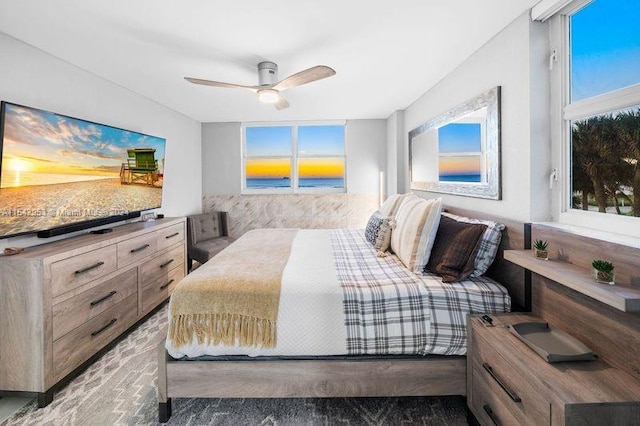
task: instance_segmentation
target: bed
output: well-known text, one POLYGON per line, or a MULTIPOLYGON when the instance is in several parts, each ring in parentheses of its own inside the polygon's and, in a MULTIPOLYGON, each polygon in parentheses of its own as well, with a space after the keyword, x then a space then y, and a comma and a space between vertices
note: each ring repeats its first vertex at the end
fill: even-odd
MULTIPOLYGON (((393 255, 381 257, 367 242, 363 230, 260 230, 247 233, 236 244, 238 250, 229 256, 239 263, 226 269, 238 270, 243 252, 248 252, 254 265, 264 262, 277 263, 277 248, 264 250, 264 258, 247 248, 254 242, 290 240, 290 249, 281 272, 277 318, 277 333, 264 323, 250 325, 250 332, 242 332, 243 338, 249 336, 253 344, 239 344, 239 337, 196 338, 198 327, 188 329, 189 339, 176 339, 178 327, 171 326, 168 339, 159 348, 158 398, 161 422, 171 417, 171 397, 326 397, 464 395, 466 375, 466 316, 471 313, 504 312, 511 309, 511 292, 519 293, 522 282, 500 258, 503 248, 522 247, 522 224, 505 221, 509 224, 490 274, 454 283, 443 283, 439 277, 431 273, 413 274, 393 255), (500 285, 488 275, 511 276, 508 286, 500 285)), ((188 276, 189 282, 205 281, 216 270, 215 262, 206 264, 188 276)))

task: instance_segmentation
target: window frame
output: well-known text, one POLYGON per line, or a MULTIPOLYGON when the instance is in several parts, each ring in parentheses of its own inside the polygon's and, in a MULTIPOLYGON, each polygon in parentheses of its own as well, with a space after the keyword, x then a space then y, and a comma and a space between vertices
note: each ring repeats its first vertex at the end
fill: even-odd
MULTIPOLYGON (((558 170, 557 184, 553 185, 552 194, 552 219, 562 225, 571 225, 636 237, 640 237, 640 218, 580 210, 571 208, 571 122, 601 114, 640 105, 640 83, 570 103, 571 78, 570 73, 570 16, 589 4, 592 0, 574 0, 551 18, 549 23, 550 57, 551 74, 550 79, 552 167, 558 170)), ((553 184, 553 173, 549 180, 553 184)))
POLYGON ((347 125, 346 120, 323 120, 321 121, 297 121, 275 122, 249 122, 241 124, 241 194, 299 194, 310 193, 314 194, 323 193, 347 193, 347 125), (253 127, 291 127, 292 138, 291 169, 291 188, 247 188, 246 183, 246 162, 247 158, 253 159, 286 158, 286 156, 247 156, 246 141, 246 129, 253 127), (342 158, 344 162, 343 188, 299 188, 298 163, 299 158, 303 159, 312 158, 342 158), (298 153, 298 127, 305 127, 308 126, 342 126, 344 137, 344 155, 304 155, 300 156, 298 153))
POLYGON ((487 184, 488 180, 487 177, 488 172, 487 167, 487 150, 486 119, 483 120, 464 117, 460 119, 439 128, 437 130, 450 124, 478 124, 480 127, 480 151, 460 151, 443 153, 438 150, 438 163, 442 157, 479 157, 481 170, 481 178, 480 182, 469 182, 447 181, 442 181, 438 176, 438 183, 442 183, 446 184, 451 183, 462 183, 472 185, 478 185, 487 184))

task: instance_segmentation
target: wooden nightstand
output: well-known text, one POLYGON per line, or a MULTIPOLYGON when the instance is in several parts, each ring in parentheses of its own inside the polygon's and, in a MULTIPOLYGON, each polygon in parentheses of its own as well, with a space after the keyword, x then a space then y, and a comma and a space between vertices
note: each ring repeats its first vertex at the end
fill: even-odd
POLYGON ((468 406, 482 425, 519 425, 523 424, 542 425, 627 425, 640 424, 640 382, 626 373, 600 360, 581 362, 548 363, 513 335, 506 327, 510 324, 541 320, 529 314, 502 314, 493 316, 493 326, 489 326, 477 316, 469 316, 468 321, 467 387, 468 406))

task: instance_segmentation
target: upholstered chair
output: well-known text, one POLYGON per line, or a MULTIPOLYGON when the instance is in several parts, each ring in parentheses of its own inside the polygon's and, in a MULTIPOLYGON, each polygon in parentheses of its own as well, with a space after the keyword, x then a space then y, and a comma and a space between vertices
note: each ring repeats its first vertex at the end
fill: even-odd
POLYGON ((202 214, 192 215, 187 217, 188 242, 188 268, 191 272, 193 261, 195 259, 198 263, 203 264, 221 251, 234 241, 234 238, 229 237, 229 231, 228 216, 227 212, 208 212, 202 214))

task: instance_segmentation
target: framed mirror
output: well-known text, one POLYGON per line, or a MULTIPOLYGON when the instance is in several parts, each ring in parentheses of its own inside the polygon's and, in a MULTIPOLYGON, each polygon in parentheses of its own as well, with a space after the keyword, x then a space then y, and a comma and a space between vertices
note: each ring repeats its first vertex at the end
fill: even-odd
POLYGON ((500 137, 500 85, 434 118, 409 132, 409 164, 411 189, 499 200, 501 196, 500 137))

